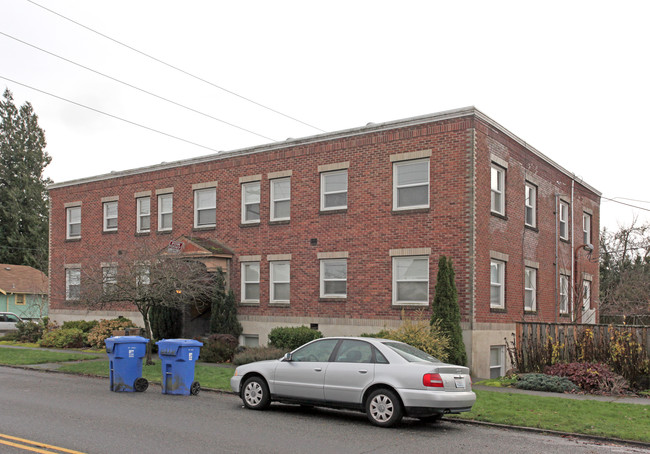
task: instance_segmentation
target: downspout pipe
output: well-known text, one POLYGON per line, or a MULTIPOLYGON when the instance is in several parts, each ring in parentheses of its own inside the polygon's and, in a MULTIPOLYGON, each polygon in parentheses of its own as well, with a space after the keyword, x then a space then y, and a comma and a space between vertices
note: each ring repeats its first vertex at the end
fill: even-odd
MULTIPOLYGON (((570 218, 567 223, 567 225, 571 230, 571 251, 574 252, 574 231, 575 233, 574 224, 575 219, 574 214, 574 202, 575 180, 575 175, 573 175, 571 182, 571 211, 570 218)), ((575 260, 572 253, 571 266, 571 274, 576 285, 571 293, 572 297, 571 306, 572 313, 571 317, 574 322, 577 321, 576 314, 575 299, 575 295, 578 290, 577 286, 578 280, 575 274, 575 269, 576 265, 575 260)))

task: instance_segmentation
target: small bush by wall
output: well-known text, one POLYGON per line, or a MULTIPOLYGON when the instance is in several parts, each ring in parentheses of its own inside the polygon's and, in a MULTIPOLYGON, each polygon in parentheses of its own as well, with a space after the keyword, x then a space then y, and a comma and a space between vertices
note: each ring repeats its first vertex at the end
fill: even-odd
POLYGON ((515 387, 521 389, 540 391, 565 393, 566 392, 573 392, 579 390, 579 387, 572 382, 567 378, 535 373, 520 376, 519 381, 515 383, 515 387))
POLYGON ((281 349, 286 349, 286 351, 291 351, 308 342, 323 337, 321 332, 317 330, 313 330, 306 326, 299 327, 277 327, 271 330, 268 337, 269 339, 269 346, 281 349))
POLYGON ((252 348, 248 348, 236 354, 233 359, 233 364, 237 366, 257 361, 279 359, 290 350, 280 349, 273 347, 254 347, 252 348))
POLYGON ((238 342, 237 338, 229 334, 213 334, 205 341, 200 353, 200 357, 204 362, 219 363, 231 361, 238 346, 238 342))
POLYGON ((135 327, 135 324, 130 320, 123 317, 109 320, 103 319, 93 328, 89 331, 87 338, 88 343, 91 347, 99 349, 105 348, 105 340, 108 338, 113 336, 113 331, 130 327, 135 327))
POLYGON ((80 348, 84 346, 86 342, 85 340, 85 336, 82 330, 74 328, 70 329, 65 329, 61 328, 45 333, 39 343, 40 347, 53 348, 80 348))

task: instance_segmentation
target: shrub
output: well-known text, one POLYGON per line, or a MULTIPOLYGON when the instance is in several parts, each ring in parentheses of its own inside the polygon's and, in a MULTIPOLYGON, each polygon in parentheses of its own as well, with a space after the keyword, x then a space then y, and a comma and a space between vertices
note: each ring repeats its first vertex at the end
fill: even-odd
POLYGON ((88 343, 91 347, 99 349, 104 348, 106 339, 113 336, 113 331, 130 327, 135 327, 132 321, 123 317, 117 317, 119 318, 109 320, 103 319, 93 328, 89 331, 87 338, 88 343))
POLYGON ((40 347, 57 348, 79 348, 85 346, 85 337, 83 331, 77 328, 65 329, 62 328, 45 333, 39 343, 40 347))
POLYGON ((26 322, 20 321, 16 323, 17 332, 17 336, 16 340, 20 342, 24 342, 35 343, 39 341, 43 336, 44 328, 43 324, 29 321, 26 322))
POLYGON ((300 327, 279 327, 273 328, 269 334, 269 346, 289 351, 293 350, 310 341, 323 337, 321 332, 317 330, 313 330, 306 326, 302 326, 300 327))
POLYGON ((182 335, 183 321, 183 314, 181 310, 173 307, 161 306, 156 305, 151 307, 149 311, 149 319, 152 337, 155 339, 171 339, 178 338, 182 335))
POLYGON ((564 377, 568 378, 572 382, 580 387, 583 391, 596 394, 603 393, 623 394, 629 391, 629 383, 621 376, 612 372, 606 364, 583 362, 585 363, 559 363, 545 367, 545 373, 549 375, 564 377))
POLYGON ((566 392, 574 392, 580 389, 567 378, 535 373, 521 375, 518 382, 516 382, 515 387, 521 389, 540 391, 565 393, 566 392))
POLYGON ((67 321, 62 324, 62 329, 79 329, 85 333, 88 333, 95 327, 100 323, 96 320, 87 321, 85 320, 79 320, 75 321, 67 321))
POLYGON ((387 338, 390 332, 386 329, 382 329, 382 330, 376 333, 364 333, 360 334, 360 337, 381 338, 387 338))
POLYGON ((238 346, 238 342, 237 338, 229 334, 213 334, 205 341, 200 353, 200 357, 205 362, 219 363, 231 361, 238 346))
POLYGON ((233 364, 237 366, 257 361, 277 359, 281 358, 281 357, 290 350, 281 349, 273 347, 254 347, 252 348, 248 348, 239 353, 236 354, 233 359, 233 364))
POLYGON ((8 341, 12 342, 14 341, 18 341, 18 332, 16 331, 11 331, 6 333, 2 336, 0 336, 0 341, 8 341))

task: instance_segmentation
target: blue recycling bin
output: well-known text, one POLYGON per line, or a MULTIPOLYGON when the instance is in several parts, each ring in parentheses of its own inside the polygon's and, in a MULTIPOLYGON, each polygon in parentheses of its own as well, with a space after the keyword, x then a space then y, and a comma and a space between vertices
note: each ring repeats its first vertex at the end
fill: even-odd
POLYGON ((157 342, 158 350, 158 354, 162 363, 162 393, 166 394, 187 395, 197 395, 200 390, 200 384, 194 380, 195 364, 199 357, 200 349, 203 345, 201 342, 190 339, 164 339, 157 342))
POLYGON ((142 392, 146 390, 148 386, 148 381, 142 377, 142 360, 146 353, 146 345, 150 340, 139 336, 115 336, 105 340, 106 349, 109 359, 109 368, 110 390, 116 392, 142 392))

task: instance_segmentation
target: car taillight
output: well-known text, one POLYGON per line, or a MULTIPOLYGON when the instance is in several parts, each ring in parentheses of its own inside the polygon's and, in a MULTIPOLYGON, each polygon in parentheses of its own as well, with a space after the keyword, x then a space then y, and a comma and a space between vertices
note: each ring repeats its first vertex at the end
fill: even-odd
POLYGON ((437 373, 433 374, 429 373, 423 376, 423 385, 427 387, 444 387, 443 381, 441 376, 437 373))

